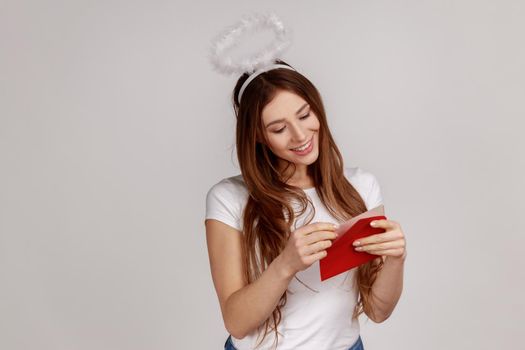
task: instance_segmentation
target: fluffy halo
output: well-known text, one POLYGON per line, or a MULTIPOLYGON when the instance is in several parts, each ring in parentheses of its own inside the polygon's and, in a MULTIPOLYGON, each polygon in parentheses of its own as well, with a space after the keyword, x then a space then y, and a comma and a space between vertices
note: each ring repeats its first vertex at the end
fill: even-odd
POLYGON ((276 58, 289 47, 291 40, 291 31, 285 28, 281 20, 273 13, 267 14, 256 14, 245 16, 237 23, 228 27, 216 37, 212 41, 211 49, 208 56, 215 70, 220 73, 228 75, 234 73, 242 74, 246 72, 250 73, 258 69, 273 63, 276 58), (227 54, 231 50, 239 45, 240 37, 245 33, 249 31, 257 31, 270 28, 275 34, 274 40, 268 45, 258 52, 235 60, 227 54))

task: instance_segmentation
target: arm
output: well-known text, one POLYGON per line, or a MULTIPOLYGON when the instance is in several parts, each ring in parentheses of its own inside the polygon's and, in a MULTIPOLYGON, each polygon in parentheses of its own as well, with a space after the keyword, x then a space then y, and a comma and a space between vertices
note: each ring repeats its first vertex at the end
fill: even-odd
POLYGON ((384 266, 378 273, 378 275, 372 287, 372 295, 373 315, 368 315, 374 322, 379 323, 385 321, 392 313, 401 295, 403 287, 403 281, 404 263, 406 256, 406 250, 404 255, 400 257, 387 256, 387 257, 383 256, 384 266))
POLYGON ((272 313, 293 277, 284 267, 279 256, 273 261, 257 280, 249 284, 243 279, 241 250, 242 244, 242 232, 235 229, 217 220, 209 219, 206 223, 206 232, 211 271, 213 280, 220 304, 224 323, 228 332, 236 338, 241 339, 261 325, 272 313))
POLYGON ((383 259, 384 264, 381 270, 380 270, 372 287, 371 294, 372 314, 367 316, 375 322, 378 323, 385 321, 392 313, 401 295, 403 287, 403 276, 404 264, 407 254, 405 236, 400 224, 391 220, 376 220, 371 223, 371 226, 385 229, 384 233, 375 234, 356 241, 353 243, 357 251, 365 251, 371 254, 375 254, 381 256, 377 258, 383 259))
POLYGON ((270 316, 277 305, 282 295, 286 290, 293 276, 287 275, 281 268, 278 263, 279 257, 277 257, 262 274, 259 279, 245 286, 231 295, 226 301, 225 316, 230 328, 236 338, 242 338, 263 323, 270 316))

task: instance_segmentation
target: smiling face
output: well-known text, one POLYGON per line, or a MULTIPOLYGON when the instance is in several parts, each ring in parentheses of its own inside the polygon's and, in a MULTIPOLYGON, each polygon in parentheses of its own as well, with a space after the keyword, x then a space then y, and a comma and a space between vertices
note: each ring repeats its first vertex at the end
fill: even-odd
MULTIPOLYGON (((284 90, 280 90, 271 102, 265 106, 262 112, 263 129, 267 140, 267 145, 276 156, 282 159, 295 163, 299 174, 295 175, 301 182, 306 174, 307 166, 313 163, 317 160, 319 152, 318 143, 318 133, 320 125, 318 118, 310 108, 309 104, 302 98, 295 93, 284 90), (306 149, 300 148, 306 144, 306 149)), ((280 167, 284 162, 280 162, 280 167)))

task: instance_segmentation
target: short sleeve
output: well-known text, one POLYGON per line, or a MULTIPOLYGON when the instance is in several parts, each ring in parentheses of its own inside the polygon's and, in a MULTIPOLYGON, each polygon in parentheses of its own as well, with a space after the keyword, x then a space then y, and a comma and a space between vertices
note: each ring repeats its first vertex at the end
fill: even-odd
POLYGON ((216 219, 242 232, 240 220, 241 216, 239 210, 239 199, 232 185, 223 180, 211 187, 206 196, 206 206, 205 219, 216 219))
POLYGON ((376 176, 371 173, 368 173, 370 180, 370 182, 368 194, 366 198, 367 209, 369 210, 374 208, 382 204, 383 204, 383 198, 381 193, 381 189, 377 179, 376 176))
POLYGON ((354 187, 358 192, 365 203, 367 210, 370 210, 382 204, 383 204, 383 200, 380 186, 377 179, 374 174, 361 168, 356 166, 357 167, 353 167, 345 168, 345 174, 354 187))

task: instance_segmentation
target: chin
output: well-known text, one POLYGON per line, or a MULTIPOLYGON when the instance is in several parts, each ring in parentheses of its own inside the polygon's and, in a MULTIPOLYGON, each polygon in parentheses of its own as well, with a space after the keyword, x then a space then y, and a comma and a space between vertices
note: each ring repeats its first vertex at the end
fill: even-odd
POLYGON ((318 148, 314 147, 310 154, 301 157, 301 155, 298 160, 297 156, 287 160, 289 161, 298 164, 308 165, 312 164, 316 162, 319 156, 318 148))

